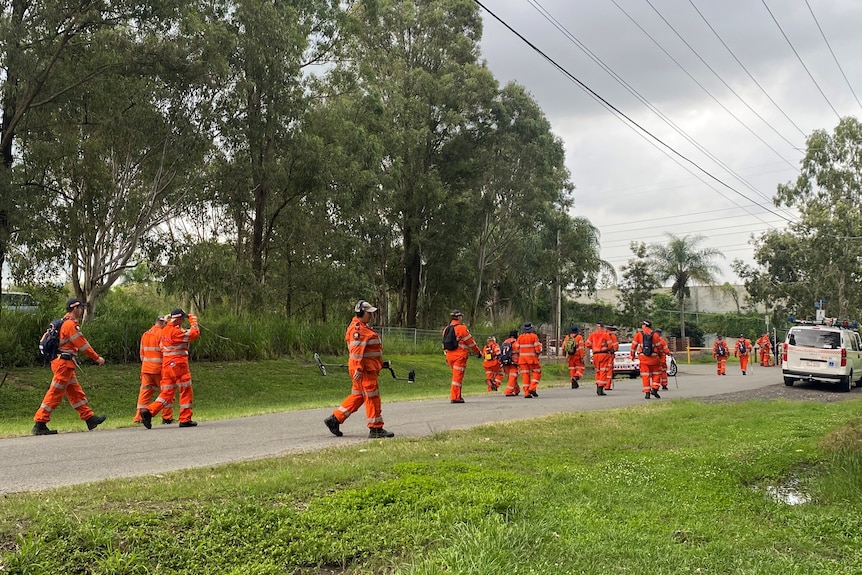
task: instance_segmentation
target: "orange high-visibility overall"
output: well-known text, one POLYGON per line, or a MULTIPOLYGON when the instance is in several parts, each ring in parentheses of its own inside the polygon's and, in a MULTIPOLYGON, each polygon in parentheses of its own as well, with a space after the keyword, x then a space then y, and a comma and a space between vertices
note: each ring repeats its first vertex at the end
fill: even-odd
POLYGON ((192 420, 193 404, 193 389, 188 360, 190 342, 197 340, 200 334, 196 319, 189 315, 192 322, 190 328, 186 330, 169 322, 163 329, 160 338, 160 346, 162 353, 163 363, 159 397, 147 407, 153 417, 169 405, 173 405, 177 389, 179 389, 179 422, 184 423, 192 420))
POLYGON ((717 375, 726 375, 726 366, 727 358, 729 355, 729 349, 727 343, 723 340, 716 340, 713 346, 712 354, 717 363, 717 375))
POLYGON ((349 352, 348 371, 353 381, 351 392, 338 408, 332 413, 340 425, 364 404, 368 429, 383 428, 383 422, 378 379, 382 364, 383 349, 381 337, 367 324, 355 317, 347 327, 345 338, 349 352))
POLYGON ((475 342, 467 327, 457 319, 453 319, 449 324, 455 326, 455 334, 458 341, 458 348, 454 350, 445 350, 446 361, 452 370, 452 377, 450 391, 450 400, 458 400, 462 399, 461 395, 464 376, 470 351, 481 356, 481 350, 475 342))
POLYGON ((483 350, 483 366, 485 370, 486 383, 488 391, 496 391, 501 383, 503 378, 503 370, 499 359, 500 351, 500 347, 495 341, 489 341, 483 350))
POLYGON ((746 373, 752 346, 751 342, 746 338, 738 338, 734 347, 734 355, 739 357, 741 370, 744 375, 746 373))
POLYGON ((636 354, 639 360, 643 391, 647 393, 658 390, 661 385, 661 376, 660 357, 663 352, 662 347, 662 341, 655 332, 648 327, 644 326, 635 334, 632 340, 631 353, 632 359, 636 354), (652 354, 648 356, 643 353, 643 344, 646 338, 650 338, 652 342, 653 350, 652 354))
POLYGON ((612 384, 613 376, 613 366, 614 354, 612 350, 613 342, 608 332, 602 328, 593 332, 589 335, 585 345, 591 349, 593 353, 593 363, 595 371, 596 385, 604 389, 610 389, 612 384))
POLYGON ((530 392, 537 392, 537 388, 542 376, 542 371, 539 356, 542 351, 542 346, 536 333, 532 332, 523 333, 518 336, 519 359, 518 364, 519 370, 522 380, 522 385, 525 399, 529 397, 530 392))
POLYGON ((766 367, 770 366, 771 352, 771 343, 769 339, 768 335, 764 334, 756 342, 759 348, 760 365, 766 367))
POLYGON ((518 373, 519 349, 516 337, 510 337, 503 341, 505 342, 510 342, 512 346, 512 363, 509 365, 504 365, 503 368, 507 378, 507 386, 503 395, 510 396, 517 396, 520 392, 520 387, 518 381, 518 373))
MULTIPOLYGON (((159 342, 163 327, 156 324, 142 335, 139 348, 139 355, 141 362, 141 368, 140 377, 141 381, 135 414, 133 422, 141 422, 140 409, 145 408, 152 402, 154 396, 160 392, 162 369, 162 355, 159 342)), ((173 420, 173 403, 164 405, 162 412, 162 420, 173 420)))
POLYGON ((570 378, 575 378, 579 379, 583 377, 585 369, 585 343, 583 337, 579 334, 568 334, 564 339, 562 349, 565 349, 567 340, 572 339, 574 342, 575 349, 574 353, 568 355, 567 361, 570 378))
POLYGON ((65 396, 70 405, 78 412, 80 419, 85 421, 94 415, 83 390, 77 380, 76 373, 77 358, 79 353, 83 353, 95 361, 99 360, 99 355, 91 346, 80 330, 78 322, 70 312, 63 316, 67 321, 63 321, 59 334, 59 355, 50 362, 53 375, 51 383, 34 418, 35 422, 46 423, 50 421, 52 412, 58 407, 65 396))

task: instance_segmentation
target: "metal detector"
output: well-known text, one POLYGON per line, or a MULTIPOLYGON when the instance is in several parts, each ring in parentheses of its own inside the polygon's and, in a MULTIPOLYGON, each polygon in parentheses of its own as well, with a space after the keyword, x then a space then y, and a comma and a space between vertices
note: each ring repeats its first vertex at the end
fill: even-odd
POLYGON ((321 359, 318 353, 314 353, 313 357, 320 371, 322 376, 327 376, 327 367, 331 367, 348 368, 347 364, 324 364, 321 359))
POLYGON ((391 363, 388 361, 383 361, 383 369, 388 369, 394 379, 403 381, 407 381, 409 383, 415 383, 415 370, 410 370, 408 374, 407 378, 401 378, 397 377, 394 370, 391 366, 391 363))

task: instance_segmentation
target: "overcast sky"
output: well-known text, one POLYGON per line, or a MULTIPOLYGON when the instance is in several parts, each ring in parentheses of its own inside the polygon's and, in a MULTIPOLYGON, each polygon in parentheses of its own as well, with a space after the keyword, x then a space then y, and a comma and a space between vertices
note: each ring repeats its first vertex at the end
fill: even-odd
POLYGON ((775 208, 771 201, 779 184, 795 181, 808 134, 817 129, 833 131, 841 116, 862 116, 862 0, 480 0, 483 5, 566 71, 561 71, 484 9, 482 55, 501 84, 513 80, 525 86, 543 109, 555 133, 565 144, 567 166, 576 189, 573 215, 588 218, 601 232, 601 256, 618 269, 631 258, 630 241, 665 242, 667 232, 682 236, 700 233, 725 254, 720 281, 739 282, 729 265, 735 258, 753 262, 750 236, 774 228, 782 229, 797 214, 775 208), (602 104, 565 73, 569 74, 660 140, 654 140, 602 104))

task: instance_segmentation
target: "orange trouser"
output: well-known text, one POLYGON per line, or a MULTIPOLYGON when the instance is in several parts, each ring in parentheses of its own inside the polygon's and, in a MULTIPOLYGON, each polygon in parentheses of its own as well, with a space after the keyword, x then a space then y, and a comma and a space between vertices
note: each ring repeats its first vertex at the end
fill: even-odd
POLYGON ((353 378, 351 392, 345 399, 340 406, 333 411, 333 415, 341 424, 364 404, 365 408, 368 428, 382 428, 384 424, 382 414, 378 382, 378 372, 367 372, 363 371, 360 380, 353 378))
MULTIPOLYGON (((161 378, 161 373, 141 373, 141 382, 135 415, 132 421, 137 422, 141 421, 139 410, 142 408, 147 408, 152 401, 154 396, 162 391, 160 386, 161 378)), ((162 418, 168 420, 173 418, 173 398, 170 404, 165 404, 162 410, 162 418)), ((175 390, 175 384, 170 387, 175 390)))
POLYGON ((595 372, 596 383, 597 387, 603 387, 606 389, 610 389, 612 384, 613 376, 613 354, 605 353, 594 353, 593 357, 593 361, 595 372))
POLYGON ((58 407, 65 396, 70 404, 79 414, 81 420, 86 420, 94 415, 83 390, 77 381, 74 361, 57 358, 51 362, 51 367, 54 374, 50 385, 34 417, 34 421, 46 423, 50 421, 52 412, 58 407))
POLYGON ((582 356, 568 355, 568 367, 570 378, 579 378, 583 377, 585 369, 585 365, 582 356))
POLYGON ((504 376, 501 365, 497 362, 493 365, 485 367, 485 374, 488 392, 494 390, 494 387, 500 385, 504 376))
POLYGON ((514 365, 509 365, 503 366, 504 371, 505 371, 508 383, 505 391, 505 395, 510 396, 520 394, 520 387, 518 383, 518 366, 513 364, 514 365))
POLYGON ((717 375, 724 375, 726 371, 727 356, 719 356, 716 358, 717 366, 717 375))
POLYGON ((522 379, 522 384, 525 396, 529 395, 529 392, 536 391, 541 378, 542 372, 540 364, 526 364, 522 365, 519 365, 519 373, 522 379))
POLYGON ((462 383, 464 378, 468 356, 466 354, 462 355, 451 354, 447 354, 446 360, 452 371, 452 376, 450 392, 450 400, 456 400, 461 399, 462 383))
POLYGON ((739 356, 741 371, 746 371, 748 366, 749 356, 749 355, 745 354, 747 355, 741 355, 739 356))
POLYGON ((641 355, 643 356, 639 356, 640 362, 640 372, 643 386, 643 390, 646 394, 652 390, 658 390, 661 385, 661 366, 659 358, 654 356, 650 357, 641 355))
POLYGON ((770 355, 771 355, 769 350, 761 350, 760 353, 760 362, 761 366, 767 366, 767 368, 770 364, 770 355))
POLYGON ((668 380, 667 363, 665 357, 659 357, 660 380, 660 384, 663 388, 667 388, 668 384, 668 380))
POLYGON ((153 416, 174 403, 177 387, 179 390, 179 421, 183 423, 192 420, 193 391, 190 371, 187 363, 170 362, 163 365, 160 394, 156 400, 148 405, 148 409, 153 416))

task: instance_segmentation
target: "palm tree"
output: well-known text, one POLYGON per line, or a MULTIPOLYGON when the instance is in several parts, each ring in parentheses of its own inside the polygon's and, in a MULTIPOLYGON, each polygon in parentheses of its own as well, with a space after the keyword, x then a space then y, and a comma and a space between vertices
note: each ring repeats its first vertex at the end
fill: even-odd
POLYGON ((655 266, 655 272, 660 281, 674 280, 670 292, 677 297, 679 305, 680 323, 680 332, 681 338, 685 338, 685 326, 684 319, 685 299, 689 294, 689 284, 695 282, 701 284, 708 285, 716 283, 716 275, 720 273, 720 268, 712 260, 717 257, 724 257, 723 253, 715 248, 705 248, 699 249, 698 245, 707 238, 699 234, 691 236, 678 237, 667 232, 669 239, 667 245, 657 244, 651 244, 650 249, 651 258, 655 266))

